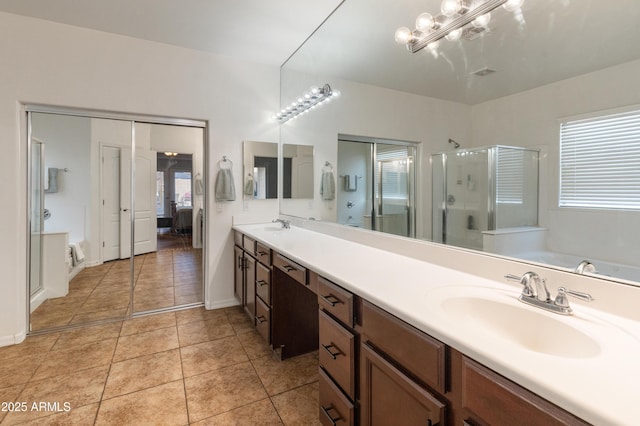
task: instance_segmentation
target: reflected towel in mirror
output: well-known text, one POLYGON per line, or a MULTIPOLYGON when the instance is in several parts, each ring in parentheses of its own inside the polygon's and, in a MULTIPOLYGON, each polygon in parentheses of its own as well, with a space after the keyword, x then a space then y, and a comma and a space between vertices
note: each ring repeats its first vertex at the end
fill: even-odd
POLYGON ((333 173, 330 171, 323 171, 322 174, 321 179, 320 194, 323 200, 333 200, 335 197, 335 179, 333 173))

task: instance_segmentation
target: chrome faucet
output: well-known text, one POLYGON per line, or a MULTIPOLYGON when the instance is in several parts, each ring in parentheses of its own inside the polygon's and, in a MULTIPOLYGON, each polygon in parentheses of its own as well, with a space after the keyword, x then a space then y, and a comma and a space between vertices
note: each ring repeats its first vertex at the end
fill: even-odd
POLYGON ((578 274, 591 273, 596 273, 597 271, 595 265, 593 265, 590 261, 586 260, 582 260, 576 268, 574 272, 578 274))
POLYGON ((290 222, 286 220, 280 219, 275 219, 271 222, 274 223, 281 223, 282 227, 282 228, 289 229, 290 227, 290 222))
POLYGON ((595 300, 590 294, 569 290, 563 287, 558 288, 558 294, 554 300, 551 299, 549 291, 546 285, 546 280, 541 278, 536 272, 527 272, 520 277, 516 275, 508 274, 504 277, 508 279, 518 281, 523 285, 523 289, 519 299, 521 302, 538 307, 556 313, 564 315, 572 315, 573 311, 570 306, 568 301, 567 294, 589 302, 595 300))

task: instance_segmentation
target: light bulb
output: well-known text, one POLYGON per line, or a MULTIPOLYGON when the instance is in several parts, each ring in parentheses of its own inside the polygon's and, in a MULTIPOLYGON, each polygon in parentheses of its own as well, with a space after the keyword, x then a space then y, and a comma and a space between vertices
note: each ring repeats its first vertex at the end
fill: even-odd
POLYGON ((413 38, 413 35, 410 29, 406 27, 401 27, 396 30, 395 35, 395 41, 399 44, 406 44, 410 42, 413 38))
POLYGON ((524 2, 524 0, 507 0, 503 5, 504 8, 508 11, 513 12, 519 10, 524 2))
POLYGON ((310 92, 312 96, 315 95, 317 95, 320 91, 319 87, 313 86, 310 88, 310 92))
POLYGON ((443 0, 441 4, 441 13, 447 17, 452 17, 459 13, 462 9, 462 0, 443 0))
POLYGON ((429 30, 434 28, 436 24, 434 18, 431 14, 427 13, 422 13, 417 17, 416 22, 416 29, 421 32, 425 32, 429 30))
POLYGON ((332 94, 333 97, 337 97, 341 95, 339 94, 342 93, 338 90, 334 90, 332 94))
POLYGON ((457 41, 461 38, 463 31, 463 29, 462 28, 458 28, 458 29, 450 31, 445 37, 448 41, 457 41))
POLYGON ((487 27, 488 23, 489 23, 491 18, 491 13, 487 13, 478 17, 474 20, 472 21, 472 25, 477 28, 483 28, 487 27))

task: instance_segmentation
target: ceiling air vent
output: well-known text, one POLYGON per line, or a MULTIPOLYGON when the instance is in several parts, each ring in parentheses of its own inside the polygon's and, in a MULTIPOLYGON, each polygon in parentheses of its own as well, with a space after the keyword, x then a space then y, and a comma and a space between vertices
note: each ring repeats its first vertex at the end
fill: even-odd
POLYGON ((480 76, 482 77, 496 72, 496 70, 487 67, 483 67, 485 68, 482 68, 470 73, 472 75, 480 76))

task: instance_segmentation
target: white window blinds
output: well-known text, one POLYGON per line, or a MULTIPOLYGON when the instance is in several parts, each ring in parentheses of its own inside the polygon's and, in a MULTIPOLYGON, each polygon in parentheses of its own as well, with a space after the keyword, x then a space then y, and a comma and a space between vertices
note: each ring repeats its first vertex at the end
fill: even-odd
POLYGON ((523 204, 524 180, 524 151, 517 149, 513 149, 498 147, 497 153, 496 170, 496 199, 497 203, 514 204, 523 204))
POLYGON ((564 207, 622 209, 640 209, 640 111, 629 112, 561 123, 560 136, 560 183, 559 206, 564 207))
MULTIPOLYGON (((378 167, 382 167, 382 193, 384 198, 408 198, 407 177, 407 169, 406 162, 409 156, 409 148, 405 146, 396 146, 398 147, 388 148, 384 151, 378 151, 376 157, 378 162, 378 167)), ((378 183, 376 179, 375 191, 377 195, 379 188, 378 183)))

